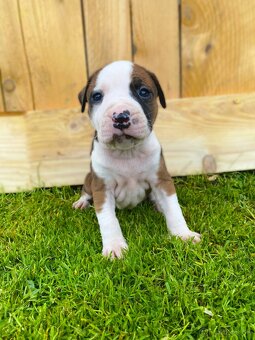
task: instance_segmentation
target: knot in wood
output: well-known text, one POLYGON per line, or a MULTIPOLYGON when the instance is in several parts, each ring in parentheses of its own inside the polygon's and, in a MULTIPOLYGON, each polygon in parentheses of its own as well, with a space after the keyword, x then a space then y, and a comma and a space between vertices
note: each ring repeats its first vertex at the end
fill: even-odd
POLYGON ((16 86, 15 81, 13 79, 9 78, 5 80, 4 79, 3 86, 4 90, 7 92, 11 92, 15 90, 16 86))
POLYGON ((216 173, 217 169, 217 166, 216 161, 213 155, 208 155, 204 156, 202 161, 203 165, 203 172, 207 174, 212 174, 216 173))

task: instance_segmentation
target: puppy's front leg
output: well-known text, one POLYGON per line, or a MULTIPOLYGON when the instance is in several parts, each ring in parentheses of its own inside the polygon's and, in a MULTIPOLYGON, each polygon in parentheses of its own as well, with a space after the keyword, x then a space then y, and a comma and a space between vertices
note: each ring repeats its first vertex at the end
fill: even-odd
POLYGON ((183 216, 182 211, 178 202, 176 193, 169 196, 167 194, 164 190, 157 189, 157 200, 166 219, 168 229, 171 235, 179 237, 185 241, 191 239, 194 244, 200 242, 200 234, 192 231, 189 229, 183 216))
POLYGON ((102 192, 94 191, 93 196, 94 204, 102 238, 103 248, 103 255, 107 257, 116 258, 121 258, 123 255, 123 251, 128 249, 127 243, 124 238, 117 218, 115 212, 115 200, 112 193, 109 191, 104 191, 103 205, 102 202, 102 192))
POLYGON ((193 243, 197 243, 201 241, 200 240, 201 234, 194 232, 189 229, 183 216, 181 208, 179 204, 174 185, 173 181, 171 177, 166 168, 163 156, 161 153, 160 165, 158 173, 158 180, 156 185, 152 187, 152 191, 151 195, 153 202, 154 200, 159 209, 164 215, 166 219, 168 229, 171 235, 179 237, 185 241, 191 238, 193 243))

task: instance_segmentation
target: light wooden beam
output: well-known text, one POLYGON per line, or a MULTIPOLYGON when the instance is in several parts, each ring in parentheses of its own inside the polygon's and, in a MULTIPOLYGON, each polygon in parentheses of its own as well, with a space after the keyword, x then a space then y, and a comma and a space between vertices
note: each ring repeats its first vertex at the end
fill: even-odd
MULTIPOLYGON (((170 100, 166 110, 161 109, 155 126, 155 130, 163 148, 167 166, 172 175, 187 175, 205 173, 215 173, 240 170, 255 169, 255 93, 249 94, 180 99, 170 100)), ((15 115, 0 115, 0 186, 3 192, 14 192, 40 186, 57 186, 82 184, 85 175, 89 168, 89 156, 91 141, 93 133, 86 114, 81 114, 78 109, 69 109, 53 111, 36 111, 15 115)))
POLYGON ((156 132, 163 146, 164 152, 168 167, 173 175, 186 175, 206 173, 216 173, 241 170, 255 169, 255 93, 251 94, 233 95, 180 99, 168 101, 168 105, 167 110, 161 111, 156 124, 156 132))

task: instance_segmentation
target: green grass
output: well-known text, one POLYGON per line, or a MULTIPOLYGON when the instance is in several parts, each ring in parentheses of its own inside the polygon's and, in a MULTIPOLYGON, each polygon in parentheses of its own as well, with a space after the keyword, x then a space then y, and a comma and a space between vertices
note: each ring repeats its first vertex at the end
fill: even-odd
POLYGON ((233 174, 221 175, 213 182, 202 176, 175 179, 180 202, 189 225, 194 230, 202 233, 204 241, 196 245, 169 238, 163 217, 147 201, 131 211, 125 210, 117 212, 123 231, 130 248, 123 260, 110 261, 101 257, 101 239, 93 207, 83 211, 74 211, 71 206, 73 201, 79 197, 80 188, 41 189, 28 193, 0 195, 0 339, 209 339, 255 339, 255 274, 254 270, 255 256, 255 172, 244 172, 233 174))

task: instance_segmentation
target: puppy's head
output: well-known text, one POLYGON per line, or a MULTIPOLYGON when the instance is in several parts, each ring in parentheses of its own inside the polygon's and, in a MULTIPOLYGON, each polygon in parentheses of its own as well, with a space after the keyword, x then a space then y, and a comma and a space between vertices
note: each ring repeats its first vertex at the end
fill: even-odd
POLYGON ((79 94, 79 99, 82 106, 82 112, 84 112, 86 103, 88 103, 88 110, 91 122, 97 133, 98 141, 105 144, 110 147, 123 150, 132 148, 146 138, 150 134, 158 112, 157 98, 158 96, 163 109, 166 105, 165 98, 157 77, 152 73, 144 68, 128 61, 116 61, 95 72, 89 79, 87 84, 79 94))

